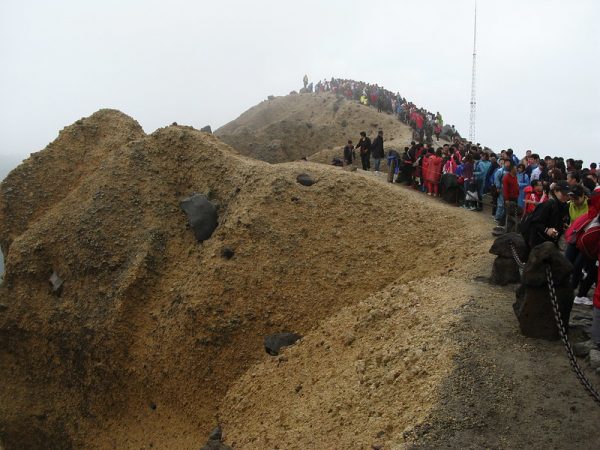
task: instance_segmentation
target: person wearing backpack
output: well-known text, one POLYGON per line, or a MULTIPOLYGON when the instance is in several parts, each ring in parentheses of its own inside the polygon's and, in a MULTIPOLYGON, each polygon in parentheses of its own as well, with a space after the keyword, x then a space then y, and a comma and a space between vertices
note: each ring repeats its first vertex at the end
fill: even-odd
POLYGON ((551 185, 550 196, 548 200, 536 206, 535 210, 531 214, 527 215, 521 223, 521 233, 530 249, 544 242, 548 241, 557 244, 560 237, 564 232, 569 216, 567 202, 570 189, 566 181, 561 180, 551 185))

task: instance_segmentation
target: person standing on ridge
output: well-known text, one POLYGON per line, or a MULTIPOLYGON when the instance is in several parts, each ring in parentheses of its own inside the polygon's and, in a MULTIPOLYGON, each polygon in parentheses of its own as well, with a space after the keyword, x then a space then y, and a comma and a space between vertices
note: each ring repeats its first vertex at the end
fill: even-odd
POLYGON ((383 141, 383 131, 379 130, 377 135, 373 141, 371 146, 371 150, 373 158, 375 162, 374 165, 374 169, 377 174, 380 170, 380 164, 385 155, 383 141))
POLYGON ((486 178, 491 168, 492 164, 489 160, 489 155, 485 152, 481 154, 480 160, 475 163, 474 174, 475 182, 477 187, 478 197, 478 201, 476 205, 476 211, 483 211, 483 202, 482 204, 483 196, 486 191, 486 178))
POLYGON ((509 171, 504 176, 502 180, 502 188, 506 220, 505 225, 505 230, 507 233, 515 230, 517 222, 516 218, 517 216, 517 210, 519 195, 520 194, 519 183, 517 175, 517 168, 514 163, 510 160, 509 171))
POLYGON ((365 132, 363 130, 360 134, 360 139, 357 145, 360 154, 362 165, 362 169, 366 171, 370 170, 371 143, 371 140, 367 137, 365 132))
POLYGON ((308 84, 308 76, 305 74, 303 78, 304 89, 306 89, 308 84))
POLYGON ((355 152, 352 140, 348 140, 348 142, 343 151, 344 157, 344 162, 345 166, 352 165, 355 159, 355 152))
POLYGON ((531 213, 531 218, 528 226, 521 229, 521 233, 530 249, 541 243, 548 241, 552 242, 557 245, 559 239, 565 230, 565 225, 568 221, 569 214, 567 202, 570 189, 566 181, 561 180, 553 184, 550 194, 550 198, 542 204, 531 213))
POLYGON ((519 186, 519 191, 518 204, 519 208, 524 208, 524 201, 525 193, 524 191, 526 187, 530 186, 530 179, 525 170, 526 168, 524 164, 521 163, 517 165, 517 178, 519 186))

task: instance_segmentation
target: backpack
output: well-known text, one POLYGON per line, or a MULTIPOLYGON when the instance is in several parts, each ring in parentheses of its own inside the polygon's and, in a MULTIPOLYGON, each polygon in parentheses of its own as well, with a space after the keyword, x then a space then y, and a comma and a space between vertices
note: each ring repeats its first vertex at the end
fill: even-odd
POLYGON ((600 227, 599 216, 597 215, 591 219, 588 218, 588 223, 576 234, 576 247, 590 259, 595 259, 597 256, 600 237, 600 227))

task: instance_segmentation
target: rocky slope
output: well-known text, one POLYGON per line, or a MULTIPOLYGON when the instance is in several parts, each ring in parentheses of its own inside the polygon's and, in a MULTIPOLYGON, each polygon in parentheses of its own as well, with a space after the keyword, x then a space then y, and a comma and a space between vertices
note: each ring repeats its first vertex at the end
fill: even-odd
POLYGON ((216 130, 215 134, 242 154, 273 163, 298 160, 325 150, 325 156, 315 158, 317 162, 330 162, 333 155, 341 155, 341 149, 349 139, 356 143, 360 132, 365 131, 373 139, 379 129, 383 129, 387 145, 402 148, 411 140, 411 130, 390 114, 378 113, 376 109, 327 93, 319 94, 300 94, 277 97, 263 102, 251 108, 233 121, 216 130))
MULTIPOLYGON (((449 221, 462 228, 460 216, 440 212, 432 215, 422 210, 417 200, 404 199, 404 208, 389 209, 389 197, 396 188, 317 164, 297 163, 275 166, 239 156, 213 136, 175 125, 146 136, 135 121, 116 111, 103 110, 66 128, 48 148, 34 155, 5 179, 0 188, 0 242, 7 258, 5 280, 0 293, 0 373, 0 434, 8 447, 138 448, 151 445, 161 448, 189 448, 198 445, 213 426, 218 406, 232 384, 254 363, 263 358, 262 336, 276 331, 293 331, 306 334, 343 306, 356 304, 393 281, 429 273, 428 267, 415 267, 411 259, 399 254, 398 242, 409 242, 414 225, 431 234, 449 221), (219 226, 209 240, 198 244, 178 203, 193 192, 203 193, 219 205, 219 226), (296 183, 297 174, 307 172, 318 182, 309 188, 296 183), (64 281, 58 292, 52 292, 48 279, 54 273, 64 281), (235 252, 231 260, 220 256, 226 246, 235 252)), ((453 256, 443 250, 447 245, 441 240, 413 243, 401 252, 450 262, 453 256)))

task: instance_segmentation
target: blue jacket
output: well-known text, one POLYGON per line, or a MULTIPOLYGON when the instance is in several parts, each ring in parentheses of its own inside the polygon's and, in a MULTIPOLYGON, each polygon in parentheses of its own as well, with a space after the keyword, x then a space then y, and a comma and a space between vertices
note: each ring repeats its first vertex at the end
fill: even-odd
POLYGON ((521 207, 525 206, 524 205, 524 188, 530 185, 530 177, 526 174, 528 173, 522 172, 524 173, 517 173, 517 178, 519 186, 519 190, 518 205, 521 207))
POLYGON ((491 162, 488 160, 481 160, 476 163, 475 168, 474 174, 475 178, 479 181, 484 181, 487 174, 491 166, 491 162))

